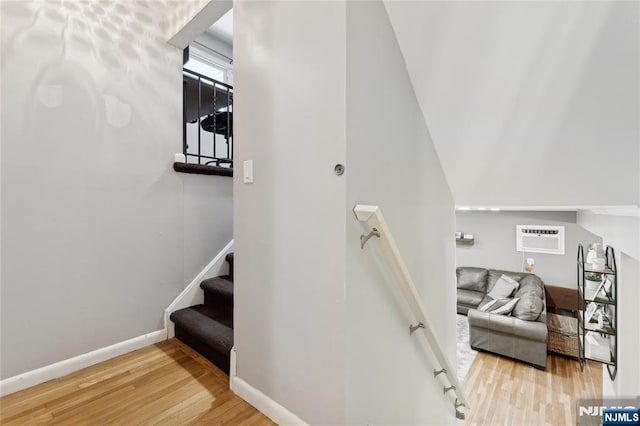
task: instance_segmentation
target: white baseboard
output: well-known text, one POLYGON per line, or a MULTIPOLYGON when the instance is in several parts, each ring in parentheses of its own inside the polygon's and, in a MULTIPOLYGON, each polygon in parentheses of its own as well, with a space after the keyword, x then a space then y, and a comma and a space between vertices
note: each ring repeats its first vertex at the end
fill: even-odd
POLYGON ((178 310, 192 306, 204 303, 204 294, 200 287, 200 283, 205 279, 227 274, 229 269, 228 265, 225 258, 227 254, 231 252, 233 248, 233 240, 231 240, 215 257, 185 288, 165 310, 164 324, 167 331, 167 339, 175 337, 175 328, 173 323, 169 318, 172 313, 178 310))
POLYGON ((0 397, 61 377, 82 369, 113 358, 157 343, 166 340, 166 330, 159 330, 121 342, 102 348, 43 367, 8 378, 0 381, 0 397))
POLYGON ((230 363, 229 384, 231 390, 233 385, 232 383, 232 379, 237 376, 237 370, 236 355, 235 347, 232 347, 230 354, 230 363))
MULTIPOLYGON (((251 405, 268 417, 278 425, 298 425, 305 426, 308 424, 260 391, 249 384, 237 376, 231 376, 230 379, 232 391, 251 405)), ((235 349, 232 353, 233 360, 235 358, 235 349)))

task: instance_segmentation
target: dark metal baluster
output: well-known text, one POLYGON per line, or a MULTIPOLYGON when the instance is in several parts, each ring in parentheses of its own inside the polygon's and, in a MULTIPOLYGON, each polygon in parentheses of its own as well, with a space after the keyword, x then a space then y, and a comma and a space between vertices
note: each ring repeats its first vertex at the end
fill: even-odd
POLYGON ((226 87, 227 99, 227 110, 226 131, 226 145, 227 151, 226 158, 229 159, 230 157, 230 150, 229 143, 230 131, 229 133, 230 125, 230 95, 229 86, 226 87))
MULTIPOLYGON (((217 124, 216 120, 217 116, 216 112, 217 94, 217 85, 215 80, 213 80, 213 157, 216 158, 216 142, 217 124)), ((217 166, 220 163, 216 163, 217 166)))
MULTIPOLYGON (((231 161, 230 167, 233 168, 233 153, 234 145, 233 138, 233 134, 232 132, 231 141, 232 145, 231 146, 231 155, 229 158, 231 161)), ((233 115, 233 96, 232 94, 230 106, 231 108, 231 112, 233 115)), ((233 122, 233 117, 232 120, 233 122)), ((232 128, 233 130, 233 127, 232 128)))
POLYGON ((199 75, 198 78, 198 106, 197 110, 198 114, 197 128, 198 134, 198 149, 197 154, 198 160, 198 164, 201 164, 201 79, 199 75))
POLYGON ((187 94, 186 96, 187 90, 187 81, 183 78, 183 153, 185 156, 185 163, 187 162, 186 159, 188 147, 187 142, 187 94))

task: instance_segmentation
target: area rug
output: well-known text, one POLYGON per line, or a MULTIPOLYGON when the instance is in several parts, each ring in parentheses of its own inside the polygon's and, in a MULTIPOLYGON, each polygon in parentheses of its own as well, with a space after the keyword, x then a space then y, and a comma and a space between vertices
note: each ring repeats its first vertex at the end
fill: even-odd
POLYGON ((469 342, 469 332, 467 316, 457 314, 457 376, 460 383, 463 383, 466 376, 478 352, 472 349, 471 348, 469 342))

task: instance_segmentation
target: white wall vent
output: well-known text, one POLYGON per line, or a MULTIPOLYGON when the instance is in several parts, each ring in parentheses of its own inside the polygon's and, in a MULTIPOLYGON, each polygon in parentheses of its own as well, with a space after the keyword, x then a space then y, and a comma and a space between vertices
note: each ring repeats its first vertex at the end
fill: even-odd
POLYGON ((535 253, 542 253, 564 255, 565 251, 564 226, 525 225, 516 225, 516 247, 517 251, 535 253))

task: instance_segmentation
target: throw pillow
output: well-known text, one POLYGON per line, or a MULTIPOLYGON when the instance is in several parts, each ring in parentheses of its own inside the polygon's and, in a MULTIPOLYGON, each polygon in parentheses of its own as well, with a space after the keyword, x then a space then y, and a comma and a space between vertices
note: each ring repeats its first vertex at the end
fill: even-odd
POLYGON ((513 310, 518 303, 520 299, 518 298, 513 298, 507 303, 501 307, 491 311, 491 313, 496 314, 509 315, 513 310))
POLYGON ((503 274, 497 281, 492 290, 487 295, 493 299, 508 298, 519 288, 519 283, 513 279, 503 274))
POLYGON ((519 298, 504 298, 493 300, 478 308, 479 311, 483 311, 492 313, 497 314, 509 314, 514 308, 518 302, 519 298))
POLYGON ((502 306, 510 301, 511 299, 506 298, 504 299, 495 299, 488 302, 478 308, 479 311, 483 311, 485 312, 493 310, 491 309, 496 309, 502 306))
POLYGON ((514 295, 514 297, 519 297, 519 294, 523 294, 531 292, 535 292, 542 300, 544 291, 543 283, 537 276, 533 275, 529 275, 521 279, 519 283, 519 287, 517 291, 514 295))
POLYGON ((534 321, 538 319, 543 309, 543 303, 541 298, 535 291, 531 291, 524 294, 520 295, 520 301, 512 311, 512 315, 517 318, 528 321, 534 321))

